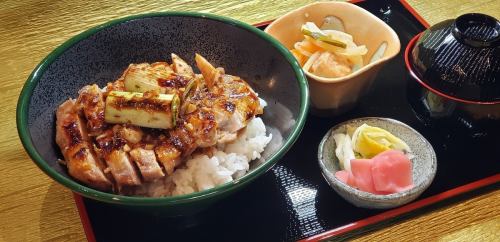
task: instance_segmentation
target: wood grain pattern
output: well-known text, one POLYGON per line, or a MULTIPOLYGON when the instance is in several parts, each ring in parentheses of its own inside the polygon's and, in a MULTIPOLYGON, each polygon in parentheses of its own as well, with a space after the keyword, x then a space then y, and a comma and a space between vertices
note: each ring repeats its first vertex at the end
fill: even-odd
POLYGON ((408 241, 494 241, 500 239, 500 210, 498 206, 500 199, 500 191, 497 190, 471 199, 463 202, 454 204, 440 209, 399 223, 362 236, 352 241, 393 241, 395 240, 408 241))
MULTIPOLYGON (((19 93, 25 80, 37 64, 52 50, 70 37, 89 28, 115 18, 141 13, 174 10, 183 10, 207 12, 228 16, 250 23, 254 23, 276 18, 282 14, 313 1, 307 0, 273 1, 259 0, 255 1, 215 0, 204 1, 198 0, 188 0, 164 2, 139 0, 131 4, 111 0, 88 2, 64 0, 1 0, 0 5, 0 123, 1 130, 0 151, 2 158, 0 165, 0 241, 84 241, 85 239, 71 193, 66 189, 52 181, 35 166, 24 151, 17 136, 15 120, 15 109, 19 93)), ((492 240, 499 238, 500 210, 498 204, 500 200, 500 192, 496 191, 398 224, 367 235, 360 239, 365 241, 380 240, 396 241, 437 239, 470 241, 479 239, 492 240)), ((478 1, 457 0, 453 1, 411 0, 410 4, 416 8, 418 12, 432 24, 448 18, 453 18, 464 12, 483 12, 500 18, 500 0, 478 1)))

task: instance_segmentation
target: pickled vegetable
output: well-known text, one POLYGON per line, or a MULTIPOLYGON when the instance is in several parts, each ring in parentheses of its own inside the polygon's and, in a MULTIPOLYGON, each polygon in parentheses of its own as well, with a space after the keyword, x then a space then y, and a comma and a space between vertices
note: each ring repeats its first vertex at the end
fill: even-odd
MULTIPOLYGON (((317 76, 329 78, 336 78, 346 76, 363 67, 363 56, 367 54, 368 50, 363 44, 359 46, 355 44, 352 36, 339 30, 345 28, 327 29, 320 29, 312 22, 308 22, 301 26, 301 31, 304 36, 303 40, 295 43, 291 52, 302 66, 304 71, 317 76)), ((342 24, 333 19, 326 21, 338 27, 342 24)))
POLYGON ((408 145, 403 141, 389 132, 381 128, 371 126, 364 124, 357 128, 353 135, 352 140, 353 147, 354 151, 360 153, 363 158, 371 158, 380 153, 389 150, 393 149, 409 153, 411 151, 408 145))

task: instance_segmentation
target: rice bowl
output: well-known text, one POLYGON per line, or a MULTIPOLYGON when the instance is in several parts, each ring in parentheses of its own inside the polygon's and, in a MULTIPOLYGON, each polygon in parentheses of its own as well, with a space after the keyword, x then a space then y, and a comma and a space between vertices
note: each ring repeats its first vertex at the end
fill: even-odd
MULTIPOLYGON (((62 185, 83 196, 107 203, 123 205, 131 208, 160 210, 167 213, 180 215, 201 210, 211 204, 248 185, 271 168, 286 152, 296 140, 304 125, 309 103, 308 88, 305 77, 298 64, 286 49, 272 38, 261 31, 247 24, 215 15, 176 12, 146 14, 118 19, 79 34, 56 49, 32 72, 21 93, 17 108, 17 125, 22 144, 36 165, 49 176, 62 185), (60 155, 55 142, 47 142, 47 137, 53 137, 55 131, 53 110, 65 99, 75 94, 80 87, 89 83, 96 83, 102 86, 106 81, 116 77, 128 64, 163 59, 159 50, 165 53, 171 50, 182 56, 187 56, 195 52, 193 48, 205 55, 219 65, 227 67, 229 73, 237 73, 252 81, 252 85, 259 96, 267 101, 266 113, 261 117, 265 124, 268 132, 274 135, 262 154, 262 158, 252 162, 246 174, 232 181, 216 187, 186 195, 155 198, 124 196, 96 190, 78 183, 70 178, 66 171, 58 164, 57 159, 60 155), (204 41, 194 43, 197 45, 172 45, 183 41, 196 39, 204 35, 204 41), (110 42, 111 38, 118 37, 119 41, 110 42), (289 113, 286 117, 278 115, 281 113, 289 113), (268 85, 268 80, 272 80, 273 86, 268 85)), ((187 60, 191 65, 193 60, 187 60)))

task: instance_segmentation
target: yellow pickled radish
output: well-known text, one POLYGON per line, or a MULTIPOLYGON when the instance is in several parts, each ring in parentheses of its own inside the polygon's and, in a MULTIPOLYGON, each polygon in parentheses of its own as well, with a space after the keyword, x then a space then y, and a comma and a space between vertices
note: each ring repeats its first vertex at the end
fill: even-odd
POLYGON ((354 147, 355 151, 359 153, 365 158, 371 158, 378 154, 382 152, 390 149, 388 145, 376 142, 371 136, 364 132, 359 134, 357 141, 358 141, 354 147))
POLYGON ((403 141, 386 130, 376 127, 371 126, 364 124, 357 128, 353 135, 352 139, 353 149, 357 152, 362 155, 363 158, 371 158, 376 155, 384 151, 392 149, 399 150, 405 152, 411 152, 409 146, 403 141))

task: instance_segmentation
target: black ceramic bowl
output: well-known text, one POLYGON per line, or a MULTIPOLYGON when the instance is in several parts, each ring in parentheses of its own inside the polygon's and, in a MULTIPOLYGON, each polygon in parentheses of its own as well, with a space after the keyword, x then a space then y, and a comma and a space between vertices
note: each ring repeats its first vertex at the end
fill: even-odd
POLYGON ((287 49, 265 33, 247 24, 223 17, 208 14, 177 12, 166 12, 141 15, 115 20, 88 30, 67 41, 52 52, 37 66, 27 81, 20 95, 17 108, 17 126, 21 140, 26 150, 35 163, 48 175, 58 182, 81 195, 105 202, 143 208, 147 207, 166 211, 176 214, 183 214, 201 209, 246 185, 267 171, 280 159, 296 140, 305 122, 308 106, 308 88, 306 79, 299 65, 287 49), (70 97, 76 97, 78 90, 86 84, 95 83, 101 86, 118 78, 130 63, 170 61, 170 53, 176 53, 194 66, 194 54, 199 53, 215 65, 224 67, 227 73, 240 76, 250 84, 268 104, 262 117, 273 137, 263 154, 263 159, 253 162, 248 173, 235 181, 207 190, 187 195, 159 198, 129 197, 94 190, 79 183, 69 177, 66 169, 56 161, 62 157, 55 142, 55 109, 64 101, 70 97))
POLYGON ((407 68, 416 82, 411 82, 409 93, 410 102, 419 116, 428 122, 443 121, 447 122, 451 119, 458 121, 465 127, 475 132, 482 132, 483 128, 490 125, 494 126, 500 122, 500 22, 494 18, 483 14, 472 13, 463 15, 456 19, 446 20, 431 27, 411 40, 405 51, 405 59, 407 68))

